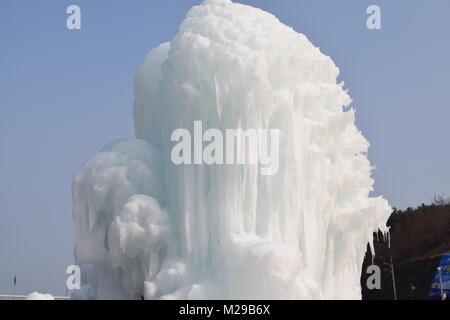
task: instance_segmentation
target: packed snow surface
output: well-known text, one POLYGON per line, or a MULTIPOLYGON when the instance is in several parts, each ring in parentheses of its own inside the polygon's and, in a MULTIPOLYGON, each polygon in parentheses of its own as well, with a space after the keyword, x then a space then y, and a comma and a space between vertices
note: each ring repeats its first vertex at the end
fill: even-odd
POLYGON ((73 182, 74 216, 76 235, 75 256, 82 267, 84 290, 95 298, 154 299, 360 299, 360 274, 367 243, 371 243, 373 230, 384 226, 391 209, 383 198, 369 198, 373 183, 371 176, 372 167, 367 158, 369 144, 355 125, 355 111, 349 107, 351 100, 342 83, 336 83, 339 71, 335 64, 306 38, 267 12, 227 0, 208 0, 190 10, 173 40, 150 51, 135 76, 134 114, 136 139, 119 141, 109 145, 87 162, 75 177, 73 182), (192 129, 194 121, 202 121, 204 128, 233 129, 280 129, 279 170, 275 175, 260 175, 258 164, 218 165, 175 165, 171 160, 171 133, 178 128, 192 129))

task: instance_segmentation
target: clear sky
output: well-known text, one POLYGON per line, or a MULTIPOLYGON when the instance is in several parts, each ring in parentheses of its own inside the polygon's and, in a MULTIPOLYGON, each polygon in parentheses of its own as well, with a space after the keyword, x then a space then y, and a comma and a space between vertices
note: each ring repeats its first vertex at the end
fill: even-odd
MULTIPOLYGON (((188 9, 201 1, 175 0, 27 0, 1 0, 0 5, 0 294, 13 292, 13 277, 17 273, 16 293, 26 294, 35 291, 65 294, 66 266, 73 263, 73 246, 74 238, 71 211, 71 179, 85 161, 111 140, 133 136, 132 110, 133 94, 133 74, 148 51, 153 47, 172 38, 188 9), (82 30, 66 29, 66 8, 72 4, 80 5, 82 13, 82 30)), ((434 194, 450 194, 450 84, 450 1, 372 0, 246 0, 241 2, 261 8, 274 14, 283 22, 304 34, 337 64, 357 110, 357 124, 371 144, 369 158, 378 169, 374 172, 376 196, 382 194, 393 206, 404 208, 430 202, 434 194), (368 30, 366 26, 366 9, 371 4, 380 5, 382 14, 382 30, 368 30)))

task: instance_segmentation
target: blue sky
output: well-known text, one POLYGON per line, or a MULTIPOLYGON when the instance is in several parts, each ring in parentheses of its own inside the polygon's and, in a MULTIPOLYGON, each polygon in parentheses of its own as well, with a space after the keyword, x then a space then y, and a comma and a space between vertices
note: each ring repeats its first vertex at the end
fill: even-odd
MULTIPOLYGON (((0 286, 0 294, 13 292, 13 276, 17 273, 16 292, 25 294, 34 291, 65 294, 66 266, 73 263, 73 230, 71 212, 71 179, 85 161, 111 140, 134 136, 131 111, 133 99, 133 74, 148 51, 153 47, 172 38, 188 9, 201 1, 175 0, 70 0, 1 0, 0 5, 0 286), (82 30, 69 31, 66 27, 66 8, 72 4, 80 5, 82 13, 82 30)), ((338 65, 357 111, 357 124, 371 144, 369 159, 379 168, 374 172, 376 196, 381 194, 394 206, 401 208, 430 202, 434 194, 450 194, 450 125, 450 91, 449 86, 450 64, 450 2, 446 0, 423 1, 349 0, 334 1, 330 0, 248 0, 240 2, 261 8, 274 14, 283 22, 304 34, 338 65), (382 12, 382 30, 369 31, 366 27, 366 8, 371 4, 380 5, 382 12)))

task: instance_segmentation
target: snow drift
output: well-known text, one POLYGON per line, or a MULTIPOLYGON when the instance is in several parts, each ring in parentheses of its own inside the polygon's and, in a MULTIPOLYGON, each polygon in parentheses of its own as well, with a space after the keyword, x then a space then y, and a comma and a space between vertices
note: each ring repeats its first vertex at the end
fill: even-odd
POLYGON ((331 59, 310 43, 305 36, 282 24, 272 15, 261 10, 224 0, 208 0, 191 9, 174 39, 151 50, 135 76, 134 116, 136 139, 113 143, 89 160, 75 177, 73 184, 73 212, 76 234, 75 254, 78 263, 83 265, 84 283, 94 289, 95 298, 154 299, 248 299, 335 299, 360 298, 360 274, 367 243, 371 242, 374 229, 384 226, 391 209, 385 199, 368 197, 372 189, 371 166, 366 155, 369 144, 356 127, 354 110, 345 108, 352 102, 342 84, 336 81, 339 71, 331 59), (194 121, 202 121, 203 125, 210 128, 277 129, 281 132, 278 174, 271 176, 260 176, 258 165, 174 165, 171 161, 171 133, 178 128, 192 129, 194 121))
POLYGON ((36 292, 33 292, 29 294, 25 297, 25 300, 54 300, 54 297, 50 294, 44 294, 36 292))

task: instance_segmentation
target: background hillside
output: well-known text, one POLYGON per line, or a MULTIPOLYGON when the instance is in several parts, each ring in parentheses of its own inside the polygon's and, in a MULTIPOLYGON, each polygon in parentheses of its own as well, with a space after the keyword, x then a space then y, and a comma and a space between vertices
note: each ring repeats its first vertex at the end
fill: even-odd
POLYGON ((432 205, 423 204, 415 209, 409 208, 405 211, 394 210, 387 223, 390 228, 390 234, 374 233, 375 258, 369 248, 365 257, 361 279, 363 299, 371 300, 376 299, 394 299, 394 293, 390 261, 392 257, 395 275, 397 299, 427 299, 431 283, 442 254, 450 252, 450 203, 441 197, 437 197, 432 205), (366 284, 367 277, 366 268, 373 263, 381 267, 381 290, 368 290, 366 284))

